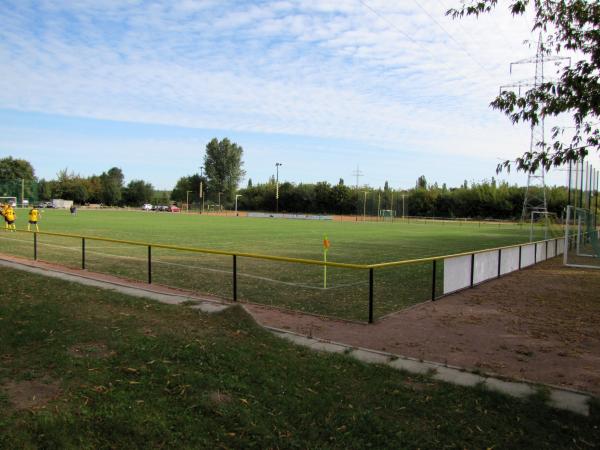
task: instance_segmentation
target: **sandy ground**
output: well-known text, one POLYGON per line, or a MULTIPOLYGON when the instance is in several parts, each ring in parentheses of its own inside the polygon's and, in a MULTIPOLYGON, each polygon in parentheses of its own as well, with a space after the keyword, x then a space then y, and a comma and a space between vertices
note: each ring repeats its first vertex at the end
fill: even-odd
MULTIPOLYGON (((483 284, 467 290, 393 314, 371 325, 324 318, 252 304, 244 304, 247 310, 260 324, 358 347, 373 349, 498 375, 584 391, 600 396, 600 270, 564 267, 559 257, 538 265, 483 284)), ((1 255, 4 259, 146 290, 196 297, 199 295, 177 289, 120 279, 112 276, 1 255)))

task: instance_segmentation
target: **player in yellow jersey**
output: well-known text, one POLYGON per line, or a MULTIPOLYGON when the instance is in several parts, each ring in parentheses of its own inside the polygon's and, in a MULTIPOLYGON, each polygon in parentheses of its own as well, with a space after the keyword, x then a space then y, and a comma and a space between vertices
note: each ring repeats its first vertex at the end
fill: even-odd
POLYGON ((38 223, 40 216, 40 212, 34 205, 30 211, 29 210, 28 217, 28 231, 31 231, 31 225, 35 225, 35 229, 39 232, 39 228, 38 223))
POLYGON ((7 225, 7 229, 11 231, 16 231, 16 224, 15 226, 16 215, 12 206, 8 205, 10 206, 6 209, 4 214, 7 225))
POLYGON ((5 230, 8 231, 8 222, 6 218, 6 211, 8 207, 8 204, 0 204, 0 214, 4 220, 5 222, 5 230))

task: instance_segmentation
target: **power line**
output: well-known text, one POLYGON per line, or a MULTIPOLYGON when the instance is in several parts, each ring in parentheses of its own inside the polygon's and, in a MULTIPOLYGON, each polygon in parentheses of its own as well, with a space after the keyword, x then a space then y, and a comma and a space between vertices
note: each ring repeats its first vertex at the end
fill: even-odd
MULTIPOLYGON (((433 56, 437 58, 429 49, 414 39, 408 34, 397 26, 395 23, 388 19, 378 11, 362 0, 357 0, 363 5, 376 15, 387 23, 398 32, 415 44, 424 49, 433 56)), ((428 11, 424 9, 420 3, 416 0, 413 1, 424 11, 426 15, 444 31, 484 72, 491 78, 493 79, 492 74, 480 63, 475 59, 473 55, 444 28, 428 11)))
POLYGON ((477 60, 475 58, 462 44, 435 19, 417 0, 413 0, 419 7, 438 27, 453 41, 458 45, 463 52, 469 56, 477 65, 489 75, 493 78, 492 74, 477 60))
MULTIPOLYGON (((493 15, 488 15, 488 16, 495 26, 495 27, 503 36, 505 41, 509 46, 513 52, 517 51, 513 45, 512 40, 506 33, 502 26, 495 20, 493 20, 493 15)), ((456 22, 462 31, 468 35, 470 39, 473 39, 473 34, 462 26, 462 21, 456 21, 456 22)), ((448 5, 441 0, 436 0, 440 5, 447 10, 449 9, 448 5)))
POLYGON ((404 36, 409 40, 417 45, 421 46, 422 48, 426 48, 401 29, 394 23, 381 14, 376 10, 362 0, 358 0, 360 3, 371 11, 381 19, 387 23, 398 32, 404 36))

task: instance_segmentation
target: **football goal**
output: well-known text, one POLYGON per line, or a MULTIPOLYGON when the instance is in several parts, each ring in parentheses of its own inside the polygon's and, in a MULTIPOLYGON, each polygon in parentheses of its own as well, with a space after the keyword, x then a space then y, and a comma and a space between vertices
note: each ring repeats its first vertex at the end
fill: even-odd
POLYGON ((17 197, 11 196, 0 196, 0 204, 9 204, 14 207, 18 206, 17 205, 17 197))
POLYGON ((597 218, 590 209, 579 208, 572 206, 567 206, 565 226, 565 241, 564 264, 569 266, 600 269, 600 252, 599 233, 597 225, 597 218))
POLYGON ((395 216, 395 210, 387 209, 383 209, 379 210, 379 215, 381 219, 385 221, 388 220, 393 220, 395 216))
POLYGON ((562 236, 563 232, 562 226, 556 213, 545 211, 531 211, 530 228, 530 242, 537 240, 554 238, 562 236))

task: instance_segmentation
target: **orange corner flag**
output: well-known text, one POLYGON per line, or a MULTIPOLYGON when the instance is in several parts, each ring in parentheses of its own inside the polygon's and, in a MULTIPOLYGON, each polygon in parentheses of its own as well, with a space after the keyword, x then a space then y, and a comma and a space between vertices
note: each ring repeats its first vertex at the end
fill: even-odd
POLYGON ((323 247, 326 252, 330 247, 330 242, 327 237, 328 236, 324 236, 323 243, 323 247))

